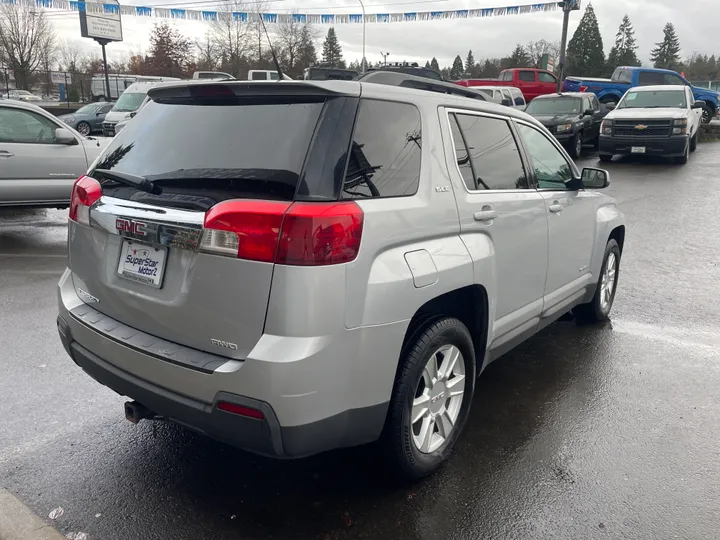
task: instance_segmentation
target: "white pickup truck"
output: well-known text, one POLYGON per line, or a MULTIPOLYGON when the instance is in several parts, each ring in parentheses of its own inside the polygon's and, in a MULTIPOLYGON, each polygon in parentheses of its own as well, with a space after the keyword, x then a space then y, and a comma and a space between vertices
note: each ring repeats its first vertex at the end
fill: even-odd
POLYGON ((705 102, 694 100, 691 89, 686 86, 668 86, 635 87, 627 91, 614 110, 605 117, 600 130, 599 157, 600 161, 610 161, 614 155, 643 154, 654 155, 672 158, 679 164, 687 163, 690 153, 696 150, 698 133, 702 122, 702 112, 705 102))

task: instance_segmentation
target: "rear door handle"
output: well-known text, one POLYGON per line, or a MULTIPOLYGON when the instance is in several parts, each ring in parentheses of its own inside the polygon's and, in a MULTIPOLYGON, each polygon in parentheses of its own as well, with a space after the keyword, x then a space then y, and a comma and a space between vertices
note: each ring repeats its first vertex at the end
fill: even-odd
POLYGON ((488 206, 484 206, 482 210, 474 214, 474 220, 482 222, 488 222, 493 220, 497 218, 497 212, 488 206))
POLYGON ((14 155, 14 154, 8 151, 2 150, 0 150, 0 158, 6 158, 13 157, 14 155))
POLYGON ((554 201, 549 207, 549 211, 553 213, 560 213, 563 209, 563 205, 558 202, 559 201, 554 201))

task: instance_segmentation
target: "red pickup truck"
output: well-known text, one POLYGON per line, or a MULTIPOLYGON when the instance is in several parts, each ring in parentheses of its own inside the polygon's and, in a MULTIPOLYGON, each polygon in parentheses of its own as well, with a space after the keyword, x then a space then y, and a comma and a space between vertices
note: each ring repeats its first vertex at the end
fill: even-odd
POLYGON ((468 87, 477 86, 510 86, 519 88, 522 92, 528 102, 540 95, 555 93, 557 88, 557 77, 551 72, 546 70, 533 68, 514 68, 501 71, 498 79, 466 79, 454 82, 457 84, 468 87))

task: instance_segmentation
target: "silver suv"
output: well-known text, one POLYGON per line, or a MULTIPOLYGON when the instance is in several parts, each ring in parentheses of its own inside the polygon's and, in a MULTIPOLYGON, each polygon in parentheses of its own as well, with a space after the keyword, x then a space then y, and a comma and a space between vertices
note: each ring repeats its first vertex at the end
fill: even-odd
MULTIPOLYGON (((545 128, 528 115, 503 106, 446 93, 357 81, 236 82, 154 88, 142 114, 122 131, 75 186, 70 209, 69 266, 59 283, 59 333, 71 358, 94 379, 133 400, 125 404, 128 420, 163 417, 258 454, 294 458, 379 440, 399 472, 414 479, 432 472, 447 458, 467 419, 477 376, 491 362, 569 311, 587 321, 607 320, 614 299, 625 232, 624 218, 613 199, 596 191, 609 183, 606 171, 578 168, 545 128)), ((449 85, 424 82, 423 88, 449 85)))

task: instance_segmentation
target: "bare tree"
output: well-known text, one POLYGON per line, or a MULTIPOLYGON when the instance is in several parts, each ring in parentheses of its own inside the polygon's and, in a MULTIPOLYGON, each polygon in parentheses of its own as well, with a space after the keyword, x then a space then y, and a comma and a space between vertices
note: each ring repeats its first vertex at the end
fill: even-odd
POLYGON ((210 32, 206 32, 206 33, 202 40, 195 41, 195 47, 197 51, 197 69, 200 70, 214 71, 217 67, 219 54, 218 55, 218 50, 210 32))
POLYGON ((547 54, 555 59, 557 65, 557 59, 559 56, 560 46, 558 42, 552 42, 542 39, 535 42, 530 42, 526 45, 525 49, 530 57, 531 65, 539 69, 543 55, 547 54))
POLYGON ((0 53, 8 68, 15 72, 15 77, 18 88, 27 89, 29 75, 45 62, 51 59, 56 39, 54 30, 44 11, 34 5, 2 3, 0 7, 0 53))
POLYGON ((290 18, 290 20, 279 24, 275 30, 277 41, 276 47, 280 49, 275 51, 280 58, 283 69, 289 76, 295 78, 302 74, 303 67, 310 67, 298 64, 302 62, 303 50, 308 46, 308 41, 312 42, 318 40, 320 33, 308 23, 302 23, 290 18))
POLYGON ((222 5, 222 13, 218 13, 217 20, 211 21, 208 33, 208 39, 214 49, 220 52, 220 60, 225 69, 230 71, 233 76, 240 77, 242 59, 247 53, 251 38, 252 26, 246 21, 235 20, 231 12, 248 12, 247 6, 240 0, 226 0, 222 5))
POLYGON ((75 72, 79 72, 87 56, 83 51, 82 44, 78 41, 62 40, 57 48, 59 56, 60 69, 64 71, 75 72))

